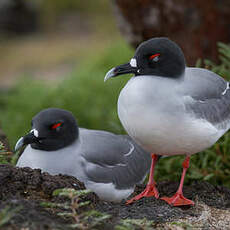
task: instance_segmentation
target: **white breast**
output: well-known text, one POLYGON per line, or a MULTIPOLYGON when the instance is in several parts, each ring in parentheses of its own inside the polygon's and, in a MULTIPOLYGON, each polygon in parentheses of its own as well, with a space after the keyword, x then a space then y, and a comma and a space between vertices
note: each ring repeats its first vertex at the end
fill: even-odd
POLYGON ((86 188, 91 190, 95 192, 99 197, 101 199, 106 201, 115 202, 120 202, 124 199, 126 199, 134 190, 134 186, 133 188, 125 189, 116 189, 113 183, 97 183, 90 181, 86 181, 85 184, 86 188))
POLYGON ((64 174, 74 176, 81 181, 85 181, 85 175, 83 174, 82 163, 85 161, 78 152, 79 144, 77 141, 72 145, 56 151, 45 151, 33 149, 30 145, 28 145, 19 159, 16 166, 21 167, 30 167, 34 169, 40 169, 44 172, 47 172, 53 175, 64 174))
POLYGON ((133 138, 148 151, 156 154, 165 155, 192 154, 201 151, 216 142, 220 136, 217 129, 209 123, 203 120, 198 120, 185 113, 183 100, 176 95, 177 88, 180 83, 174 80, 149 76, 133 77, 121 91, 118 101, 118 114, 121 121, 128 134, 133 138))

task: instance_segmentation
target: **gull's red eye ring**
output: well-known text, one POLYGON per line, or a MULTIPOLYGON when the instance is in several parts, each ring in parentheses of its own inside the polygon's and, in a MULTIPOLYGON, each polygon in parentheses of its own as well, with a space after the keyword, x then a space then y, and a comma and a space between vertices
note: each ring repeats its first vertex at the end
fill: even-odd
POLYGON ((61 126, 63 124, 61 123, 57 123, 53 125, 52 124, 51 129, 55 129, 61 126))
POLYGON ((157 57, 160 56, 160 53, 157 53, 152 55, 148 58, 151 60, 152 60, 157 57))

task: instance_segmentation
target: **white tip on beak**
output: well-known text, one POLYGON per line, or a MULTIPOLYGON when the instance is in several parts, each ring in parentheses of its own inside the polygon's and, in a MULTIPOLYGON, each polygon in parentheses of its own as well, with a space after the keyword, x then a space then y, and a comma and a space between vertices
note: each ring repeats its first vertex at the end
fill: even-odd
POLYGON ((110 78, 114 76, 114 69, 116 68, 113 68, 107 72, 104 79, 104 82, 108 80, 110 78))
POLYGON ((17 142, 15 146, 15 152, 19 150, 24 144, 23 137, 21 137, 17 142))

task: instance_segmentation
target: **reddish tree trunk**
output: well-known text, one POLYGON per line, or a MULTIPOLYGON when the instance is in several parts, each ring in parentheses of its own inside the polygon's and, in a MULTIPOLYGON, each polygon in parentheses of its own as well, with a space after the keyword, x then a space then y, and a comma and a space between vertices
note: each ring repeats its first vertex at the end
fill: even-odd
POLYGON ((207 1, 199 0, 190 1, 184 0, 121 0, 113 0, 113 4, 118 21, 118 24, 121 31, 131 45, 135 47, 141 42, 150 38, 160 36, 166 36, 178 43, 184 51, 188 64, 193 65, 198 58, 207 58, 216 61, 217 59, 217 51, 216 42, 221 41, 227 43, 230 41, 230 0, 211 0, 207 1))

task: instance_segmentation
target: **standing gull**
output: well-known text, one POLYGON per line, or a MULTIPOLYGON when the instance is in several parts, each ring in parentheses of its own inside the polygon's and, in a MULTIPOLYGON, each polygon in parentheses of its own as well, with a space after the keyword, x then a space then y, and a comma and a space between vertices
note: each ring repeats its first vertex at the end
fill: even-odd
POLYGON ((143 181, 151 165, 151 158, 149 153, 145 151, 138 145, 127 135, 116 135, 109 132, 79 128, 73 115, 69 112, 65 110, 53 108, 49 108, 41 111, 32 119, 32 130, 25 136, 19 139, 14 149, 19 150, 22 146, 27 145, 17 163, 17 167, 25 167, 38 168, 53 175, 60 174, 64 174, 74 176, 85 184, 86 188, 92 190, 102 199, 108 201, 118 202, 128 197, 133 192, 135 185, 143 181))
POLYGON ((130 62, 111 69, 105 76, 105 80, 122 74, 133 73, 134 75, 128 82, 122 90, 119 96, 118 103, 118 114, 122 124, 130 136, 147 151, 153 153, 153 157, 149 183, 145 190, 140 194, 127 202, 130 203, 143 197, 151 195, 158 198, 158 194, 153 177, 157 155, 186 155, 183 165, 183 171, 179 187, 176 193, 173 197, 166 197, 160 198, 175 206, 186 205, 193 205, 194 202, 184 197, 182 191, 185 174, 189 166, 190 155, 201 151, 213 145, 224 133, 228 131, 230 124, 230 96, 229 83, 214 73, 206 69, 186 67, 185 59, 182 51, 179 46, 167 38, 161 37, 151 39, 140 44, 130 62))

